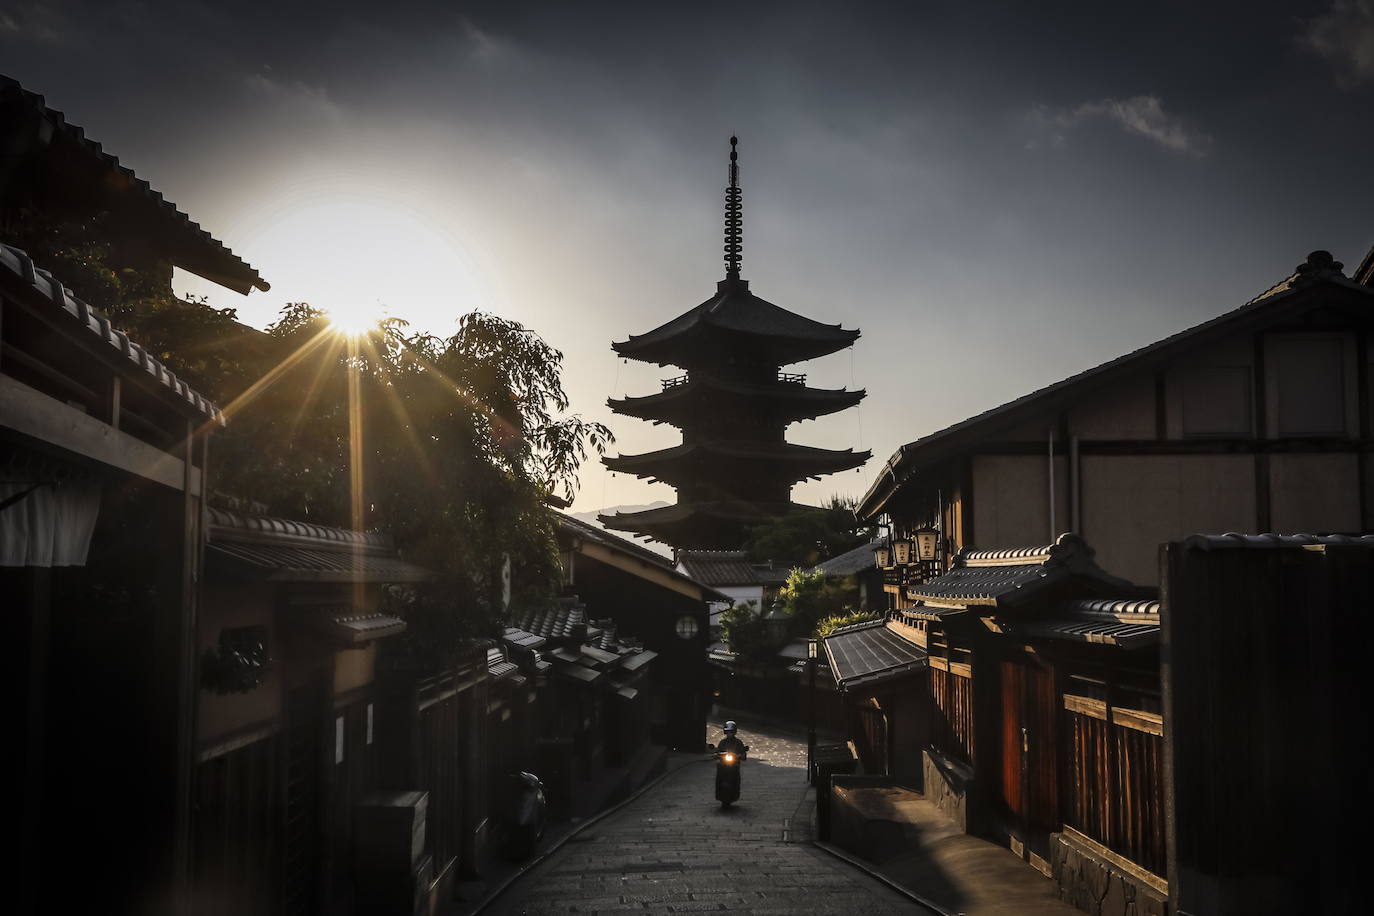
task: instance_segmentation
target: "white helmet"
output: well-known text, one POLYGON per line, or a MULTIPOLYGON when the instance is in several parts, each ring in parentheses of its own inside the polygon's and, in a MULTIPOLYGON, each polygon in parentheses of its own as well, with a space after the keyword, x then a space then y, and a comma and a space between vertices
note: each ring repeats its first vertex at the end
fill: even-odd
POLYGON ((723 730, 726 734, 735 732, 737 729, 737 724, 732 720, 728 720, 725 724, 723 730))

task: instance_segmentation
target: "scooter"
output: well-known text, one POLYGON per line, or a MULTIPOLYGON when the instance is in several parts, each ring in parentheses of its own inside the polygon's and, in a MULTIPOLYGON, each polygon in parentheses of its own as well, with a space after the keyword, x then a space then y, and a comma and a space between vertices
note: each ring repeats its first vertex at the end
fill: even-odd
POLYGON ((740 790, 740 767, 743 757, 747 754, 748 746, 741 755, 731 751, 721 752, 716 755, 717 759, 715 782, 715 797, 720 803, 722 808, 727 808, 739 798, 740 790))
POLYGON ((522 771, 508 776, 511 804, 507 851, 512 861, 519 861, 533 854, 537 843, 544 835, 547 825, 547 803, 542 782, 532 774, 522 771))

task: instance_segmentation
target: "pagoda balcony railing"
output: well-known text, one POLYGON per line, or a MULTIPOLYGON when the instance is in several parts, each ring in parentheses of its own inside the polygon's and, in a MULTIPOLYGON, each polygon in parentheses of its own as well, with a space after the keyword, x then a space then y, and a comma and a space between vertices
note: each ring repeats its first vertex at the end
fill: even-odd
MULTIPOLYGON (((781 383, 804 386, 806 382, 807 376, 802 374, 778 372, 777 381, 781 383)), ((689 383, 691 379, 690 374, 684 374, 679 376, 662 380, 662 390, 667 391, 689 383)))

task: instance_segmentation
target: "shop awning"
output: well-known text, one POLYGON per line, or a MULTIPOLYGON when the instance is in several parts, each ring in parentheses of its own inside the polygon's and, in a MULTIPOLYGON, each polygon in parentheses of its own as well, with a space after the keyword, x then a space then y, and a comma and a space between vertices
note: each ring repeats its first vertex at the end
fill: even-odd
POLYGON ((837 686, 843 691, 859 688, 868 689, 921 671, 927 664, 926 652, 919 646, 897 633, 883 621, 872 621, 838 629, 823 640, 826 655, 837 686))

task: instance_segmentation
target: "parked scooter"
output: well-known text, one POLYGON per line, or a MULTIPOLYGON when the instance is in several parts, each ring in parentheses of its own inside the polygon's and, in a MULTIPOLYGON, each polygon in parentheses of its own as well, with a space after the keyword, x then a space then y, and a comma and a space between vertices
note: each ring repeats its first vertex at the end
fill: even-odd
POLYGON ((507 852, 512 860, 520 860, 531 856, 539 839, 543 838, 547 825, 547 803, 542 782, 532 773, 522 772, 510 774, 508 780, 511 802, 507 852))

